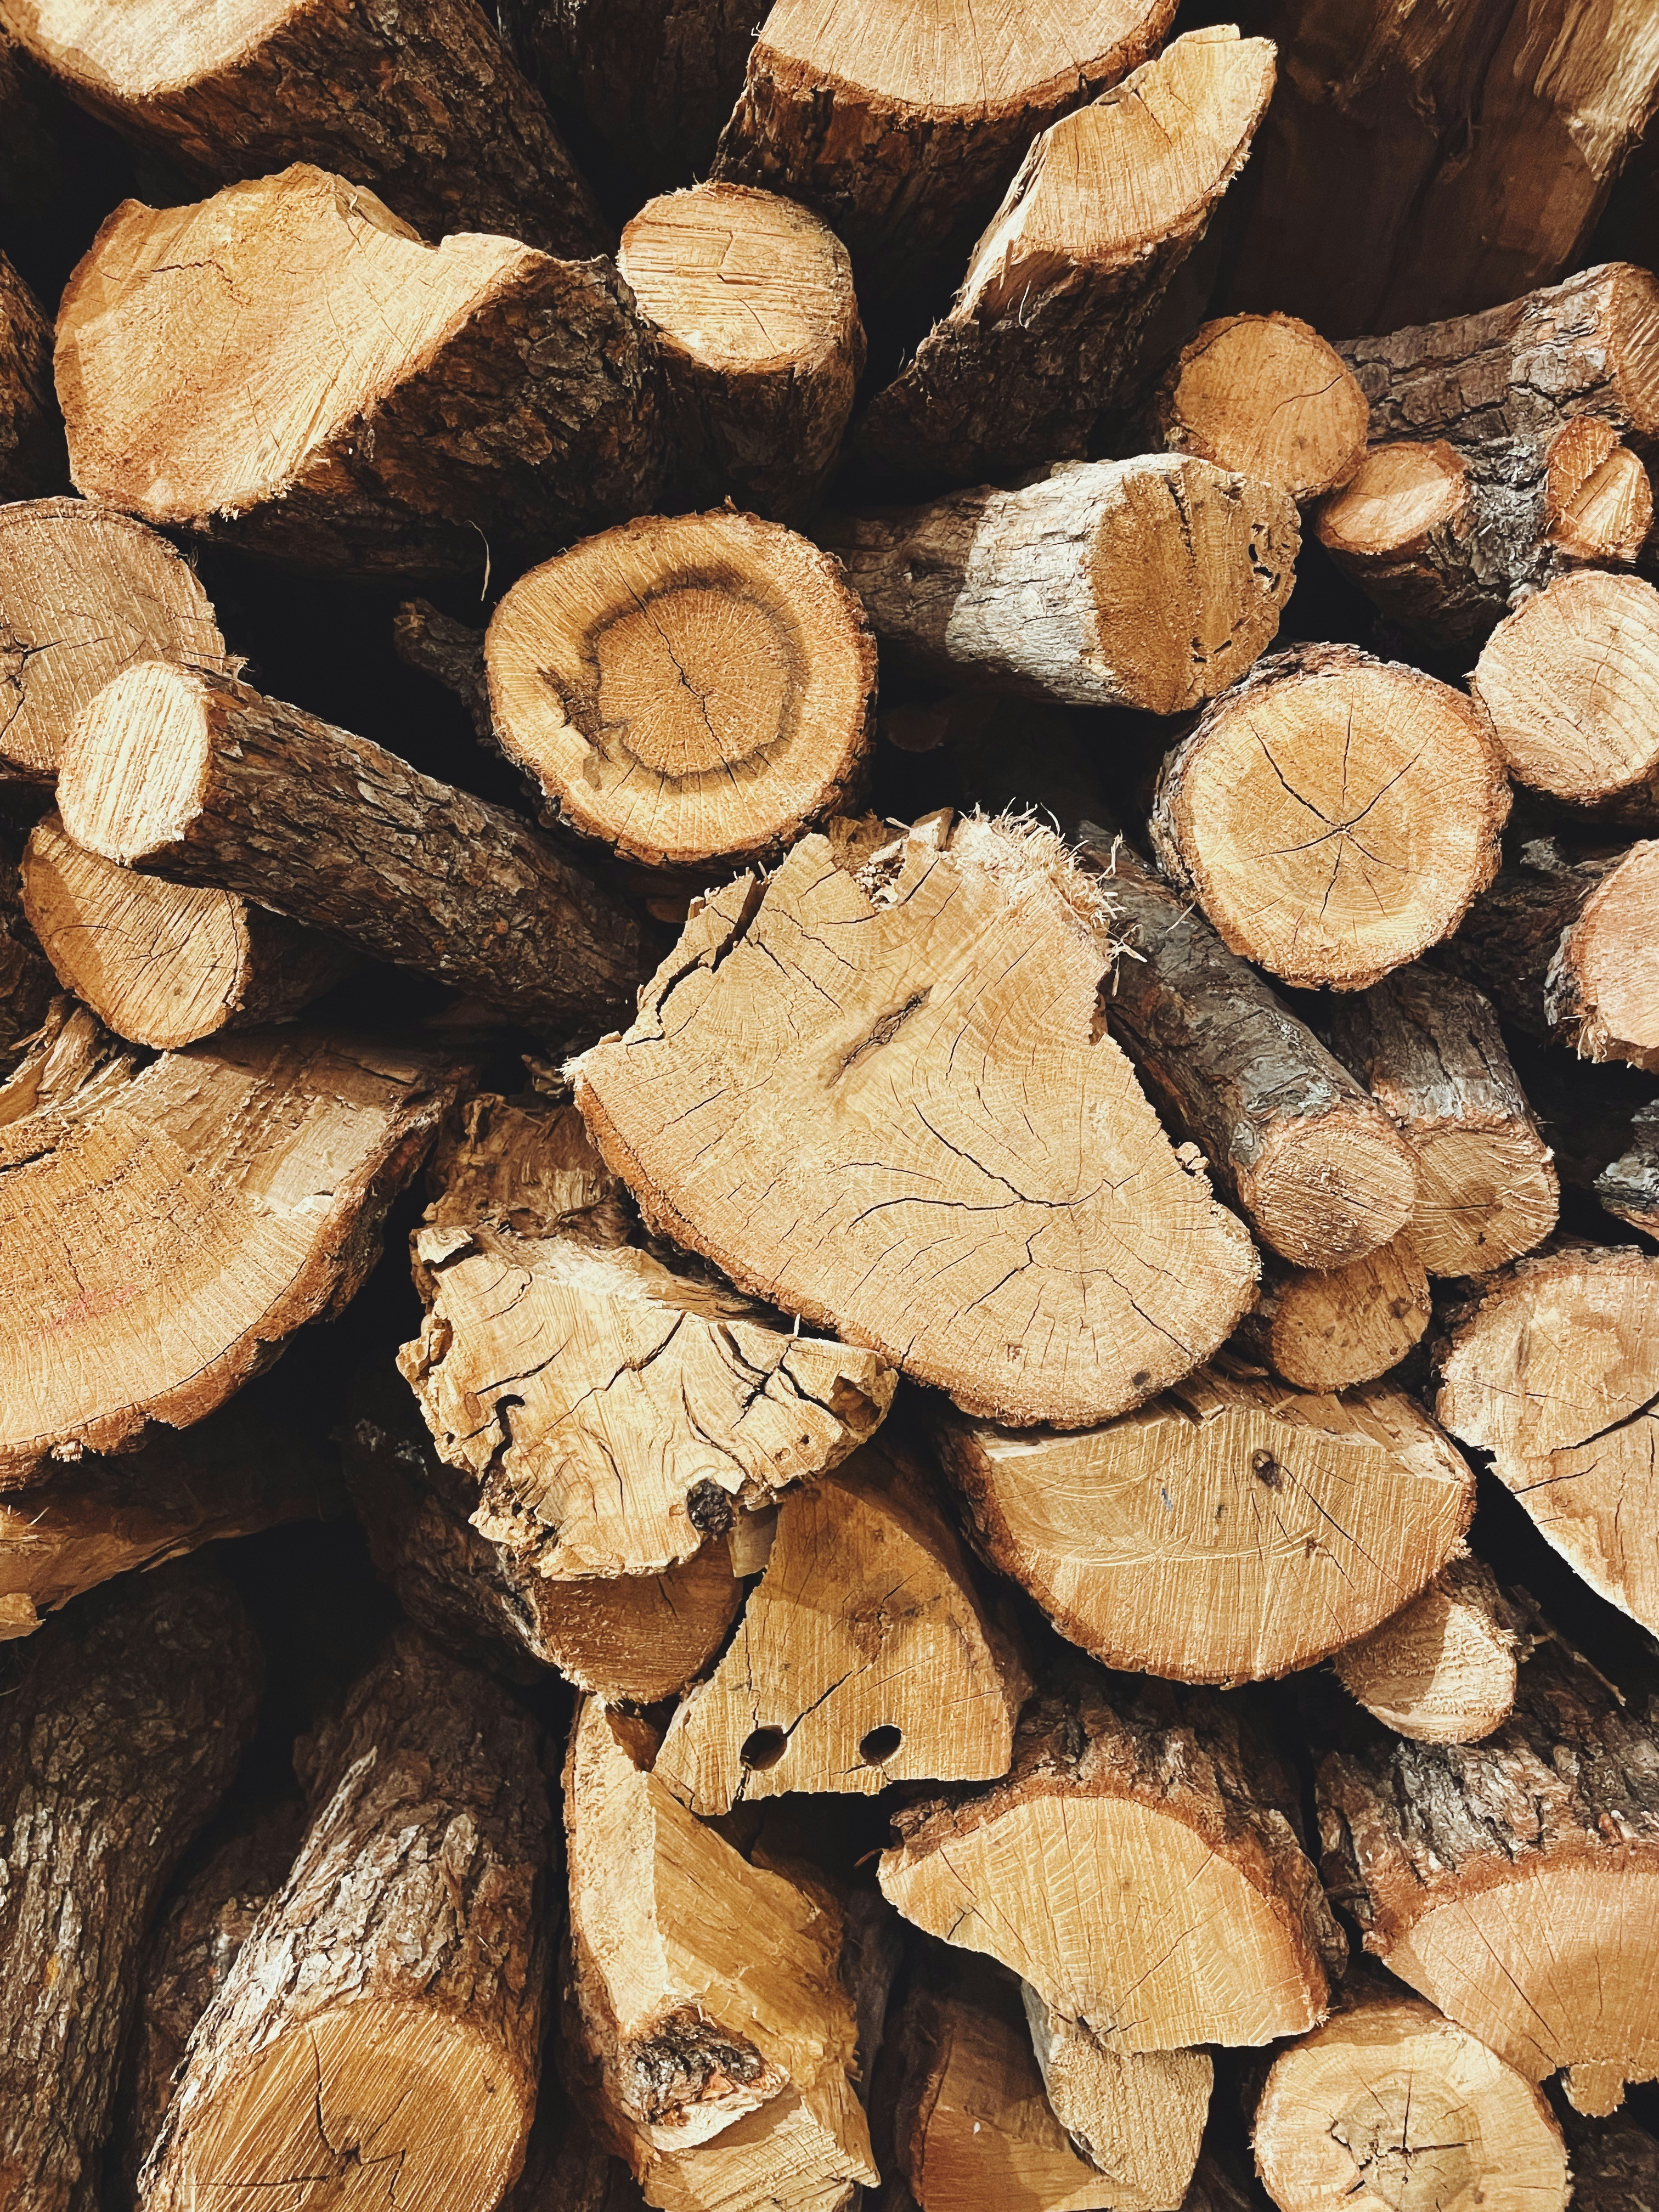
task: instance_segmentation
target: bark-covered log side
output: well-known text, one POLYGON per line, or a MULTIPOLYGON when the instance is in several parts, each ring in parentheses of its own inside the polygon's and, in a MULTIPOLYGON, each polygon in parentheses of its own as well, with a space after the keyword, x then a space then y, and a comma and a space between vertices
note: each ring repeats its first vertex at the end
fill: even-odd
POLYGON ((494 737, 484 666, 484 629, 454 619, 422 598, 400 604, 393 620, 393 642, 398 655, 408 665, 444 684, 457 696, 480 740, 492 744, 494 737))
POLYGON ((37 301, 4 255, 0 253, 0 497, 9 501, 31 498, 56 489, 64 480, 64 455, 63 429, 52 387, 52 327, 37 301))

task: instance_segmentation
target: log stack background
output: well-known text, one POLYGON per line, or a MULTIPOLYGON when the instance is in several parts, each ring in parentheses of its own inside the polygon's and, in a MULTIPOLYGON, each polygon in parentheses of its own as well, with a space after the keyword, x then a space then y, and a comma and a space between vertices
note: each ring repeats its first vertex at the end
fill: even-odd
POLYGON ((1659 2199, 1659 27, 1643 0, 1072 0, 1000 15, 963 0, 354 0, 229 11, 0 0, 0 2212, 1650 2212, 1659 2199))

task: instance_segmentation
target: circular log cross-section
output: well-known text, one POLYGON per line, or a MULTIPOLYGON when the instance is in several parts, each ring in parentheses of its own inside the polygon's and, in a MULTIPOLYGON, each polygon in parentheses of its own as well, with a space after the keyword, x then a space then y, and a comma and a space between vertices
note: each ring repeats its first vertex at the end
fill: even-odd
POLYGON ((1316 497, 1349 480, 1364 454, 1369 410, 1358 382, 1332 347, 1306 324, 1281 313, 1237 315, 1204 325, 1185 347, 1166 377, 1155 402, 1155 418, 1164 444, 1258 480, 1278 484, 1300 501, 1316 497))
POLYGON ((783 527, 748 516, 719 514, 641 520, 586 540, 522 578, 495 611, 485 646, 495 732, 509 756, 534 777, 563 822, 635 861, 683 867, 772 854, 855 794, 870 743, 876 652, 860 609, 834 560, 783 527))
POLYGON ((1425 1333, 1432 1311, 1427 1274, 1410 1236, 1403 1233, 1358 1259, 1330 1270, 1286 1270, 1272 1275, 1260 1322, 1250 1325, 1276 1372, 1300 1389, 1318 1392, 1339 1390, 1379 1377, 1398 1364, 1425 1333))
POLYGON ((1264 664, 1210 708, 1164 763, 1150 827, 1165 870, 1196 896, 1229 948, 1298 987, 1360 990, 1448 936, 1496 871, 1510 794, 1484 715, 1461 693, 1411 668, 1378 661, 1351 647, 1301 647, 1264 664))
POLYGON ((1523 1614, 1504 1595, 1485 1564, 1468 1555, 1451 1560, 1424 1592, 1370 1635, 1346 1647, 1334 1659, 1337 1674, 1351 1695, 1395 1733, 1426 1743, 1476 1742, 1502 1725, 1514 1707, 1519 1662, 1532 1648, 1523 1614))

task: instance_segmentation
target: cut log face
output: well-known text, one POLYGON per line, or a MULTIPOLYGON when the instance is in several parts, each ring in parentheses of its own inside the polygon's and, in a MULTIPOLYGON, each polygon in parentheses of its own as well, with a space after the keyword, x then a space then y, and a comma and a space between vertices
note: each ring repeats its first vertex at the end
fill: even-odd
POLYGON ((775 856, 806 828, 858 798, 866 776, 876 675, 875 647, 860 605, 832 559, 781 526, 729 512, 637 521, 587 540, 530 573, 503 599, 490 623, 485 653, 494 725, 504 750, 536 782, 557 820, 630 860, 714 872, 746 857, 775 856))
POLYGON ((930 1933, 1014 1966, 1049 2006, 1090 2027, 1105 2048, 1123 2053, 1179 2049, 1202 2042, 1246 2045, 1304 2031, 1325 2015, 1328 1967, 1345 1950, 1317 1881, 1275 1796, 1290 1783, 1266 1763, 1235 1713, 1203 1692, 1178 1700, 1166 1686, 1079 1676, 1026 1710, 1009 1777, 985 1791, 908 1808, 896 1816, 901 1840, 881 1858, 882 1890, 903 1915, 930 1933))
POLYGON ((1145 455, 1126 462, 1078 464, 1016 491, 975 489, 921 507, 826 521, 820 534, 840 556, 879 637, 933 672, 1070 705, 1133 707, 1164 714, 1186 712, 1242 676, 1271 642, 1292 584, 1299 539, 1293 502, 1283 493, 1179 455, 1145 455))
MULTIPOLYGON (((1123 2053, 1108 2050, 1083 2025, 1054 2011, 1029 1984, 1021 1984, 1024 2008, 1048 2105, 1078 2150, 1118 2188, 1158 2207, 1182 2205, 1198 2160, 1213 2082, 1213 2063, 1206 2052, 1190 2051, 1123 2053)), ((1114 2191, 1114 2208, 1124 2202, 1114 2191)))
POLYGON ((1100 1427, 1073 1435, 1026 1433, 947 1421, 936 1432, 945 1466, 966 1498, 987 1559, 1029 1589, 1065 1636, 1109 1666, 1210 1684, 1273 1677, 1312 1663, 1376 1626, 1424 1587, 1459 1545, 1474 1507, 1474 1476, 1468 1466, 1404 1392, 1383 1385, 1339 1397, 1304 1395, 1266 1380, 1216 1367, 1191 1376, 1157 1401, 1100 1427))
POLYGON ((416 1166, 454 1086, 441 1061, 289 1030, 167 1056, 0 1128, 5 1172, 0 1243, 9 1292, 0 1330, 0 1486, 16 1486, 49 1451, 110 1450, 139 1437, 151 1420, 183 1427, 204 1417, 274 1358, 291 1329, 333 1310, 356 1290, 376 1256, 384 1209, 416 1166))
POLYGON ((1601 1595, 1659 1633, 1659 1566, 1650 1534, 1659 1506, 1655 1447, 1659 1442, 1659 1360, 1653 1351, 1659 1326, 1659 1259, 1630 1247, 1572 1247, 1519 1264, 1482 1287, 1478 1297, 1450 1319, 1449 1338, 1439 1352, 1438 1416, 1455 1434, 1493 1455, 1493 1468, 1523 1504, 1545 1537, 1601 1595))
POLYGON ((731 184, 708 183, 653 199, 629 222, 618 250, 617 265, 658 334, 674 419, 676 503, 702 506, 728 495, 762 514, 793 521, 812 507, 835 465, 866 355, 849 255, 833 231, 811 212, 774 194, 731 184))
POLYGON ((69 285, 59 317, 56 368, 75 483, 85 493, 155 523, 204 531, 296 564, 398 574, 477 565, 479 532, 544 547, 652 504, 660 465, 655 362, 629 297, 609 264, 560 262, 508 238, 462 233, 432 248, 365 189, 300 163, 191 206, 155 210, 129 200, 108 218, 69 285))
POLYGON ((232 668, 210 603, 190 566, 167 541, 130 516, 81 499, 55 498, 21 501, 0 508, 0 765, 5 774, 49 783, 55 775, 63 745, 77 714, 111 678, 132 663, 157 658, 227 671, 232 668))
POLYGON ((1274 313, 1228 317, 1202 325, 1167 372, 1154 402, 1154 420, 1165 444, 1249 477, 1279 485, 1299 501, 1317 498, 1349 481, 1364 457, 1370 410, 1357 381, 1333 348, 1309 324, 1274 313))
POLYGON ((663 1231, 712 1259, 743 1289, 875 1349, 987 1418, 1082 1425, 1136 1402, 1206 1358, 1235 1324, 1251 1296, 1255 1262, 1247 1235, 1175 1154, 1118 1048, 1094 1023, 1106 938, 1101 899, 1049 832, 1006 824, 933 817, 892 843, 878 824, 842 824, 797 847, 763 893, 750 878, 704 902, 642 1000, 641 1018, 623 1039, 600 1044, 576 1065, 577 1102, 601 1151, 663 1231))
POLYGON ((1268 1277, 1260 1314, 1245 1323, 1245 1337, 1253 1350, 1259 1347, 1276 1372, 1297 1388, 1314 1392, 1338 1391, 1381 1377, 1401 1362, 1425 1333, 1432 1311, 1427 1274, 1409 1235, 1402 1234, 1359 1259, 1332 1270, 1275 1270, 1268 1277))
POLYGON ((1322 645, 1274 657, 1212 707, 1164 763, 1150 826, 1161 863, 1198 898, 1228 946, 1298 987, 1359 990, 1449 935, 1498 866, 1498 836, 1509 811, 1509 791, 1484 715, 1462 694, 1407 666, 1380 662, 1352 647, 1322 645))
POLYGON ((40 1029, 58 992, 56 978, 25 918, 17 890, 14 848, 8 840, 0 839, 0 1066, 9 1066, 32 1034, 40 1029))
POLYGON ((1008 1771, 1018 1711, 1030 1685, 1014 1647, 975 1591, 962 1547, 932 1500, 920 1469, 878 1443, 830 1475, 781 1499, 768 1565, 736 1636, 710 1680, 690 1691, 669 1726, 654 1771, 698 1815, 722 1814, 738 1802, 799 1790, 876 1794, 897 1780, 992 1778, 1008 1771))
POLYGON ((1637 560, 1653 522, 1655 501, 1648 471, 1638 456, 1623 443, 1611 424, 1595 417, 1577 417, 1567 422, 1549 444, 1546 486, 1546 534, 1548 542, 1565 561, 1628 564, 1637 560))
POLYGON ((41 307, 8 259, 0 253, 0 499, 18 501, 48 491, 63 482, 63 440, 52 388, 52 327, 41 307))
POLYGON ((1521 1612, 1503 1594, 1487 1566, 1472 1557, 1451 1559, 1424 1592, 1374 1632, 1337 1654, 1336 1671, 1352 1696, 1396 1733, 1422 1742, 1448 1743, 1476 1742, 1506 1721, 1514 1705, 1518 1662, 1532 1647, 1521 1612))
POLYGON ((1259 2173, 1279 2212, 1471 2212, 1481 2206, 1564 2212, 1570 2190, 1567 2155, 1559 2125, 1535 2086, 1468 2033, 1418 1999, 1387 1996, 1380 1990, 1343 2010, 1274 2061, 1254 2117, 1254 2145, 1259 2173))

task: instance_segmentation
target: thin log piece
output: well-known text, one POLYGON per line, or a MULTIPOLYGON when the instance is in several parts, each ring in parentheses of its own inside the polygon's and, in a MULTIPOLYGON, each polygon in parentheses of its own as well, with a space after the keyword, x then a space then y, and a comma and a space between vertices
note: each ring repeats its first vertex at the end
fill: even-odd
POLYGON ((647 203, 623 230, 617 263, 659 339, 673 428, 673 506, 705 507, 727 496, 763 516, 794 522, 814 507, 836 464, 866 354, 848 250, 817 215, 776 194, 716 181, 665 194, 647 203))
POLYGON ((1432 1313, 1429 1279, 1409 1234, 1403 1232, 1379 1248, 1343 1266, 1325 1271, 1270 1267, 1265 1270, 1261 1303, 1243 1325, 1240 1340, 1295 1387, 1316 1393, 1338 1391, 1379 1378, 1398 1364, 1425 1334, 1432 1313))
POLYGON ((334 935, 373 957, 421 969, 520 1019, 545 1027, 625 1007, 647 969, 643 929, 633 912, 513 813, 420 774, 392 753, 225 676, 150 661, 117 677, 81 714, 65 751, 58 794, 64 830, 75 843, 107 860, 179 883, 231 891, 334 935))
POLYGON ((548 817, 647 866, 697 869, 704 881, 757 855, 774 859, 805 829, 856 802, 867 779, 876 676, 876 649, 863 611, 834 559, 781 525, 730 512, 640 520, 586 540, 522 577, 495 609, 484 646, 491 711, 498 742, 544 796, 548 817))
POLYGON ((1471 1555, 1451 1559, 1424 1592, 1368 1636, 1349 1645, 1335 1656, 1336 1672, 1351 1695, 1395 1733, 1427 1743, 1470 1743, 1491 1734, 1508 1718, 1515 1701, 1519 1660, 1528 1656, 1535 1641, 1526 1613, 1501 1590, 1489 1568, 1471 1555))
POLYGON ((1625 2083, 1659 2075, 1659 1744, 1595 1672, 1551 1644, 1522 1669, 1511 1718, 1479 1745, 1430 1745, 1389 1736, 1362 1751, 1328 1755, 1318 1771, 1320 1812, 1328 1883, 1364 1930, 1365 1950, 1532 2081, 1566 2068, 1565 2094, 1580 2112, 1603 2115, 1617 2107, 1625 2083))
POLYGON ((750 56, 744 90, 720 140, 713 172, 718 179, 776 190, 817 210, 851 248, 862 294, 901 300, 959 260, 990 216, 1036 132, 1147 60, 1162 43, 1175 11, 1169 0, 1085 0, 1027 18, 977 14, 967 0, 925 0, 896 16, 863 0, 844 0, 829 9, 809 0, 775 0, 750 56))
POLYGON ((551 252, 576 256, 605 252, 613 239, 540 101, 520 72, 477 0, 404 0, 392 14, 309 8, 301 0, 271 0, 228 16, 181 15, 163 0, 88 14, 71 0, 4 0, 4 27, 82 106, 191 176, 216 184, 262 175, 296 159, 337 169, 380 194, 404 222, 434 232, 501 232, 551 252))
POLYGON ((1313 1663, 1376 1626, 1424 1587, 1459 1547, 1474 1507, 1474 1473, 1405 1392, 1382 1384, 1337 1397, 1301 1394, 1260 1376, 1216 1366, 1191 1376, 1155 1401, 1082 1433, 1018 1432, 951 1419, 936 1425, 937 1448, 969 1510, 977 1542, 991 1565, 1027 1589, 1064 1635, 1106 1664, 1192 1681, 1224 1684, 1276 1676, 1313 1663))
POLYGON ((1401 1127, 1418 1159, 1418 1200, 1406 1234, 1424 1267, 1433 1275, 1460 1277, 1485 1275, 1538 1244, 1555 1227, 1559 1188, 1548 1147, 1515 1073, 1490 1001, 1469 983, 1414 964, 1333 1006, 1328 1028, 1334 1048, 1401 1127))
POLYGON ((1655 516, 1652 485, 1643 461, 1621 439, 1610 424, 1593 416, 1571 418, 1547 443, 1545 488, 1545 539, 1563 563, 1632 563, 1641 556, 1655 516))
POLYGON ((1076 2148, 1105 2177, 1155 2206, 1181 2206, 1198 2160, 1213 2084, 1213 2061, 1201 2051, 1121 2053, 1103 2046, 1087 2027, 1057 2012, 1029 1984, 1020 1984, 1023 2005, 1048 2104, 1076 2148))
POLYGON ((1163 378, 1152 401, 1152 420, 1163 444, 1253 478, 1279 485, 1300 503, 1320 497, 1349 481, 1364 457, 1370 411, 1356 380, 1335 351, 1310 325, 1280 313, 1234 315, 1203 324, 1181 351, 1163 378))
POLYGON ((1144 455, 1125 462, 1075 464, 1016 491, 975 489, 920 507, 826 520, 818 534, 842 559, 879 640, 930 672, 1073 706, 1131 706, 1164 714, 1190 710, 1242 676, 1272 641, 1292 583, 1299 539, 1294 504, 1285 494, 1180 455, 1144 455))
POLYGON ((208 2197, 236 2212, 272 2203, 283 2189, 313 2204, 384 2196, 395 2172, 397 2200, 410 2212, 492 2212, 520 2164, 535 2102, 547 1942, 546 1880, 551 1821, 533 1723, 498 1683, 440 1653, 415 1630, 404 1627, 350 1692, 341 1712, 301 1741, 295 1759, 312 1808, 310 1827, 286 1881, 263 1911, 192 2036, 182 2077, 140 2182, 146 2212, 186 2212, 208 2197))
POLYGON ((1095 1012, 1106 937, 1101 897, 1052 834, 1030 825, 939 817, 893 841, 881 824, 839 824, 799 844, 763 890, 749 877, 700 904, 625 1039, 601 1043, 576 1063, 576 1101, 599 1148, 654 1221, 753 1294, 875 1349, 986 1418, 1081 1425, 1138 1402, 1209 1355, 1236 1324, 1253 1293, 1255 1255, 1241 1224, 1213 1203, 1200 1170, 1178 1158, 1095 1012))
POLYGON ((454 1088, 454 1072, 435 1059, 289 1030, 163 1056, 138 1073, 119 1062, 78 1095, 1 1127, 0 1269, 9 1290, 0 1313, 0 1488, 26 1484, 45 1455, 112 1450, 138 1438, 152 1421, 182 1428, 204 1417, 274 1359, 293 1328, 340 1310, 377 1259, 385 1208, 414 1172, 454 1088))
POLYGON ((0 500, 27 500, 53 489, 64 481, 64 438, 52 385, 52 326, 31 291, 3 254, 0 254, 0 500))
POLYGON ((49 498, 0 506, 0 774, 50 784, 75 717, 111 678, 137 661, 161 659, 234 673, 240 663, 228 655, 211 606, 191 567, 166 539, 128 515, 84 499, 49 498))
POLYGON ((1233 1707, 1206 1692, 1176 1692, 1169 1684, 1115 1679, 1080 1667, 1025 1710, 1009 1777, 981 1791, 911 1805, 895 1816, 899 1839, 878 1864, 882 1890, 902 1914, 931 1934, 1013 1965, 1049 2006, 1091 2027, 1105 2048, 1122 2052, 1177 2050, 1203 2042, 1248 2045, 1302 2032, 1325 2016, 1331 1972, 1340 1971, 1346 1948, 1284 1806, 1292 1786, 1233 1707))
POLYGON ((1149 826, 1158 860, 1177 885, 1196 896, 1227 946, 1297 986, 1358 991, 1449 935, 1495 873, 1510 797, 1486 718, 1464 695, 1411 667, 1377 660, 1350 646, 1310 646, 1273 657, 1215 702, 1165 759, 1149 826))
POLYGON ((156 210, 128 200, 107 219, 68 285, 58 320, 56 369, 74 480, 82 491, 156 524, 198 530, 297 566, 392 574, 478 567, 484 541, 542 550, 653 504, 660 473, 662 437, 654 350, 626 289, 610 263, 559 261, 507 237, 459 233, 433 248, 366 190, 303 162, 188 206, 156 210))
POLYGON ((262 1673, 258 1648, 242 1603, 222 1580, 192 1564, 94 1594, 42 1633, 0 1709, 0 2187, 17 2212, 94 2212, 103 2201, 100 2158, 112 2123, 118 2069, 151 1920, 179 1858, 221 1798, 253 1732, 262 1673))
POLYGON ((1476 2207, 1564 2212, 1571 2185, 1561 2129, 1540 2089, 1502 2058, 1422 2000, 1389 1993, 1379 1982, 1274 2060, 1255 2109, 1252 2135, 1257 2168, 1267 2193, 1282 2212, 1475 2212, 1476 2207))
MULTIPOLYGON (((964 483, 1088 451, 1100 418, 1133 397, 1153 317, 1244 161, 1273 89, 1273 46, 1224 25, 1187 33, 1097 100, 1066 116, 1036 139, 972 255, 955 302, 896 379, 873 399, 856 435, 859 452, 882 463, 964 483)), ((1187 448, 1252 477, 1262 472, 1195 446, 1187 448)), ((1363 443, 1364 408, 1356 392, 1358 441, 1363 443)))
POLYGON ((115 1036, 160 1050, 172 1050, 222 1032, 284 1019, 325 992, 357 964, 355 956, 331 940, 226 890, 177 884, 112 863, 73 844, 54 811, 37 823, 24 850, 21 877, 23 911, 61 983, 85 1003, 115 1036))
POLYGON ((1653 1080, 1635 1070, 1612 1064, 1594 1073, 1546 1048, 1531 1055, 1524 1072, 1528 1091, 1556 1153, 1564 1186, 1581 1191, 1613 1217, 1659 1239, 1659 1100, 1653 1080))
POLYGON ((668 1726, 654 1773, 696 1814, 722 1814, 737 1803, 794 1791, 877 1794, 897 1780, 989 1780, 1007 1771, 1018 1711, 1030 1686, 1016 1644, 975 1587, 966 1558, 915 1462, 877 1443, 830 1474, 781 1498, 768 1564, 736 1635, 710 1679, 689 1692, 668 1726))

